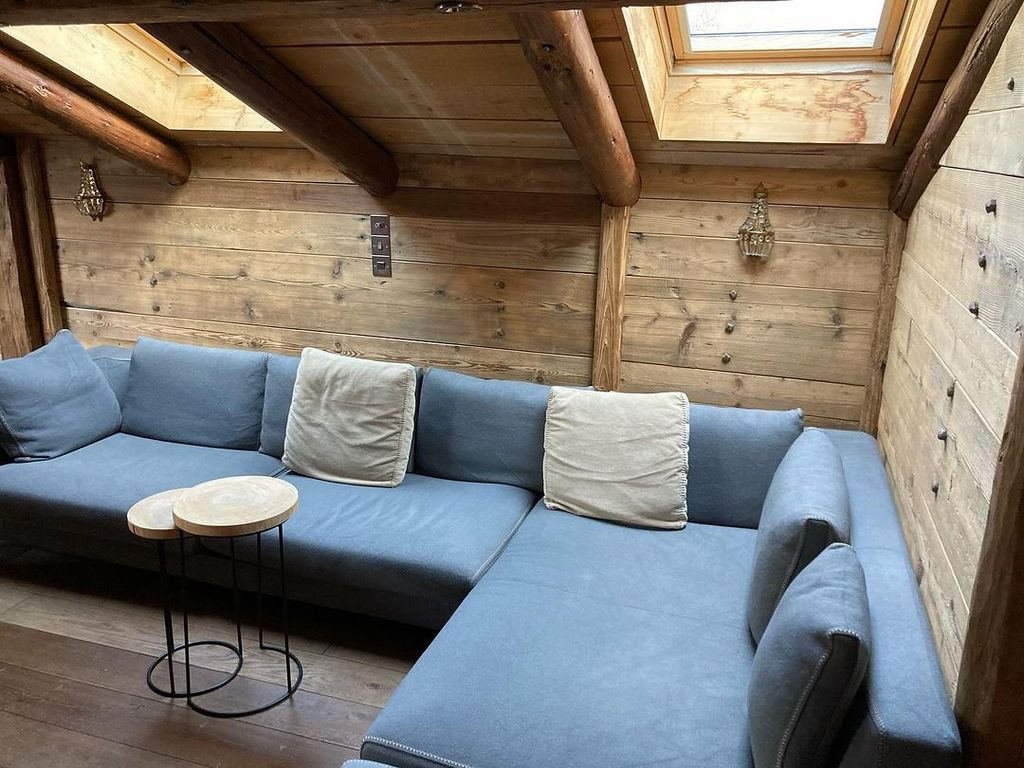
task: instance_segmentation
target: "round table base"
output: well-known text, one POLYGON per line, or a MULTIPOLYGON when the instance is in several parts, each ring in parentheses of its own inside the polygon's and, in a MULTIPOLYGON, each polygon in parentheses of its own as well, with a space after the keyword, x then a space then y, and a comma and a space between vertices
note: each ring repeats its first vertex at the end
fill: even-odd
MULTIPOLYGON (((147 683, 150 690, 159 695, 168 698, 187 698, 189 694, 183 690, 179 692, 174 682, 173 659, 171 659, 167 675, 171 686, 169 690, 155 683, 153 676, 157 669, 164 665, 173 654, 185 650, 184 644, 174 647, 172 654, 166 652, 156 659, 150 666, 147 672, 147 683)), ((194 648, 202 646, 214 646, 228 649, 238 658, 235 668, 222 680, 215 684, 204 688, 191 691, 192 696, 202 695, 216 691, 225 686, 237 677, 242 667, 243 660, 242 655, 237 647, 224 641, 211 640, 207 641, 197 641, 189 643, 189 648, 194 648)))
MULTIPOLYGON (((292 697, 299 687, 303 676, 303 667, 297 656, 292 652, 278 646, 260 644, 260 649, 279 653, 286 657, 286 665, 289 659, 296 669, 293 676, 290 665, 288 669, 290 684, 282 694, 271 701, 246 710, 238 710, 224 711, 211 709, 200 704, 193 698, 187 698, 188 706, 195 711, 206 716, 217 718, 236 718, 254 715, 268 710, 282 703, 292 697)), ((192 697, 207 693, 217 688, 204 691, 192 691, 192 697)), ((234 678, 238 670, 229 679, 216 687, 221 687, 234 678)))

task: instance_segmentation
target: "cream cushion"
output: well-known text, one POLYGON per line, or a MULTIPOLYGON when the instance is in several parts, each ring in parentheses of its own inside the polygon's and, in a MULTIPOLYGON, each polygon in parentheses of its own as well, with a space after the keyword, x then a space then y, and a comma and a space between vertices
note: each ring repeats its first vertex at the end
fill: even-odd
POLYGON ((393 487, 399 485, 405 476, 413 438, 416 389, 416 369, 409 364, 388 363, 343 356, 307 347, 302 353, 287 422, 283 463, 297 473, 324 480, 362 485, 393 487))
POLYGON ((679 529, 685 526, 689 430, 689 401, 684 393, 635 394, 589 391, 554 386, 549 397, 545 428, 543 473, 545 506, 579 515, 652 528, 679 529))

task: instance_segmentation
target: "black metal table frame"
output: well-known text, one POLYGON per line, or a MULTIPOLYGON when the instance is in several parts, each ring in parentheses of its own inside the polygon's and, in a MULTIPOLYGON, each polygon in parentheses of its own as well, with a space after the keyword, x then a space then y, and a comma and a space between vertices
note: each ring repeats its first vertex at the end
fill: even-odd
POLYGON ((218 640, 190 641, 188 610, 186 532, 179 530, 181 605, 183 624, 183 644, 175 645, 171 618, 165 549, 163 541, 158 542, 167 652, 152 663, 147 674, 147 682, 153 691, 169 698, 184 698, 189 707, 201 714, 216 718, 235 718, 249 716, 271 709, 292 697, 300 685, 303 675, 303 664, 291 650, 288 623, 288 604, 286 588, 283 523, 277 526, 283 647, 266 643, 264 636, 263 605, 263 573, 262 532, 247 535, 256 535, 257 612, 258 644, 260 650, 281 653, 285 659, 286 688, 283 693, 271 701, 246 710, 213 710, 197 702, 196 698, 224 688, 238 676, 244 664, 240 599, 235 539, 241 537, 228 537, 229 541, 237 645, 218 640), (200 646, 214 646, 226 648, 237 656, 238 661, 234 670, 215 684, 196 690, 192 689, 191 662, 191 649, 200 646), (174 678, 173 657, 175 653, 184 650, 185 679, 186 685, 184 693, 177 691, 174 678), (171 690, 160 688, 153 681, 153 673, 166 658, 171 690))

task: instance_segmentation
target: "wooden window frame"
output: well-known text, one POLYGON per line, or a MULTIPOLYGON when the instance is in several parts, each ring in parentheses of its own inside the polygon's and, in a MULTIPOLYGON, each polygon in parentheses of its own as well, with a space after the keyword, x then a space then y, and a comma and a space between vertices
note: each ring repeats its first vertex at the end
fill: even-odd
POLYGON ((854 60, 858 61, 875 60, 887 60, 892 56, 908 0, 886 0, 872 46, 850 47, 760 50, 691 51, 685 6, 666 6, 667 25, 676 65, 684 65, 699 62, 767 62, 783 60, 854 60))

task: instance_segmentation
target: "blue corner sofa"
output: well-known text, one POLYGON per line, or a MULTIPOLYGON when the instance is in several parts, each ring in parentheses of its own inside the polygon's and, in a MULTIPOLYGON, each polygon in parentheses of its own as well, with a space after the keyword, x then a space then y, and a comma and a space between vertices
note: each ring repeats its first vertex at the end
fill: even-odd
MULTIPOLYGON (((747 723, 747 689, 754 652, 746 608, 761 509, 776 468, 803 429, 801 413, 692 406, 687 525, 680 532, 637 529, 550 510, 540 503, 546 386, 521 382, 490 381, 428 368, 420 379, 411 472, 393 489, 335 484, 295 475, 279 461, 298 358, 249 351, 208 349, 142 339, 133 351, 101 346, 90 351, 122 406, 121 431, 54 459, 0 463, 0 536, 11 542, 90 556, 139 567, 153 567, 153 549, 129 534, 124 513, 133 502, 158 491, 237 474, 281 476, 300 491, 300 510, 285 527, 291 597, 441 630, 368 731, 357 766, 407 768, 623 768, 644 765, 678 768, 748 768, 753 765, 747 723)), ((841 456, 851 517, 851 540, 865 572, 872 638, 869 669, 829 761, 838 768, 952 768, 959 763, 959 736, 876 443, 864 433, 824 430, 841 456)), ((196 577, 220 582, 227 574, 216 540, 193 544, 196 577)))

